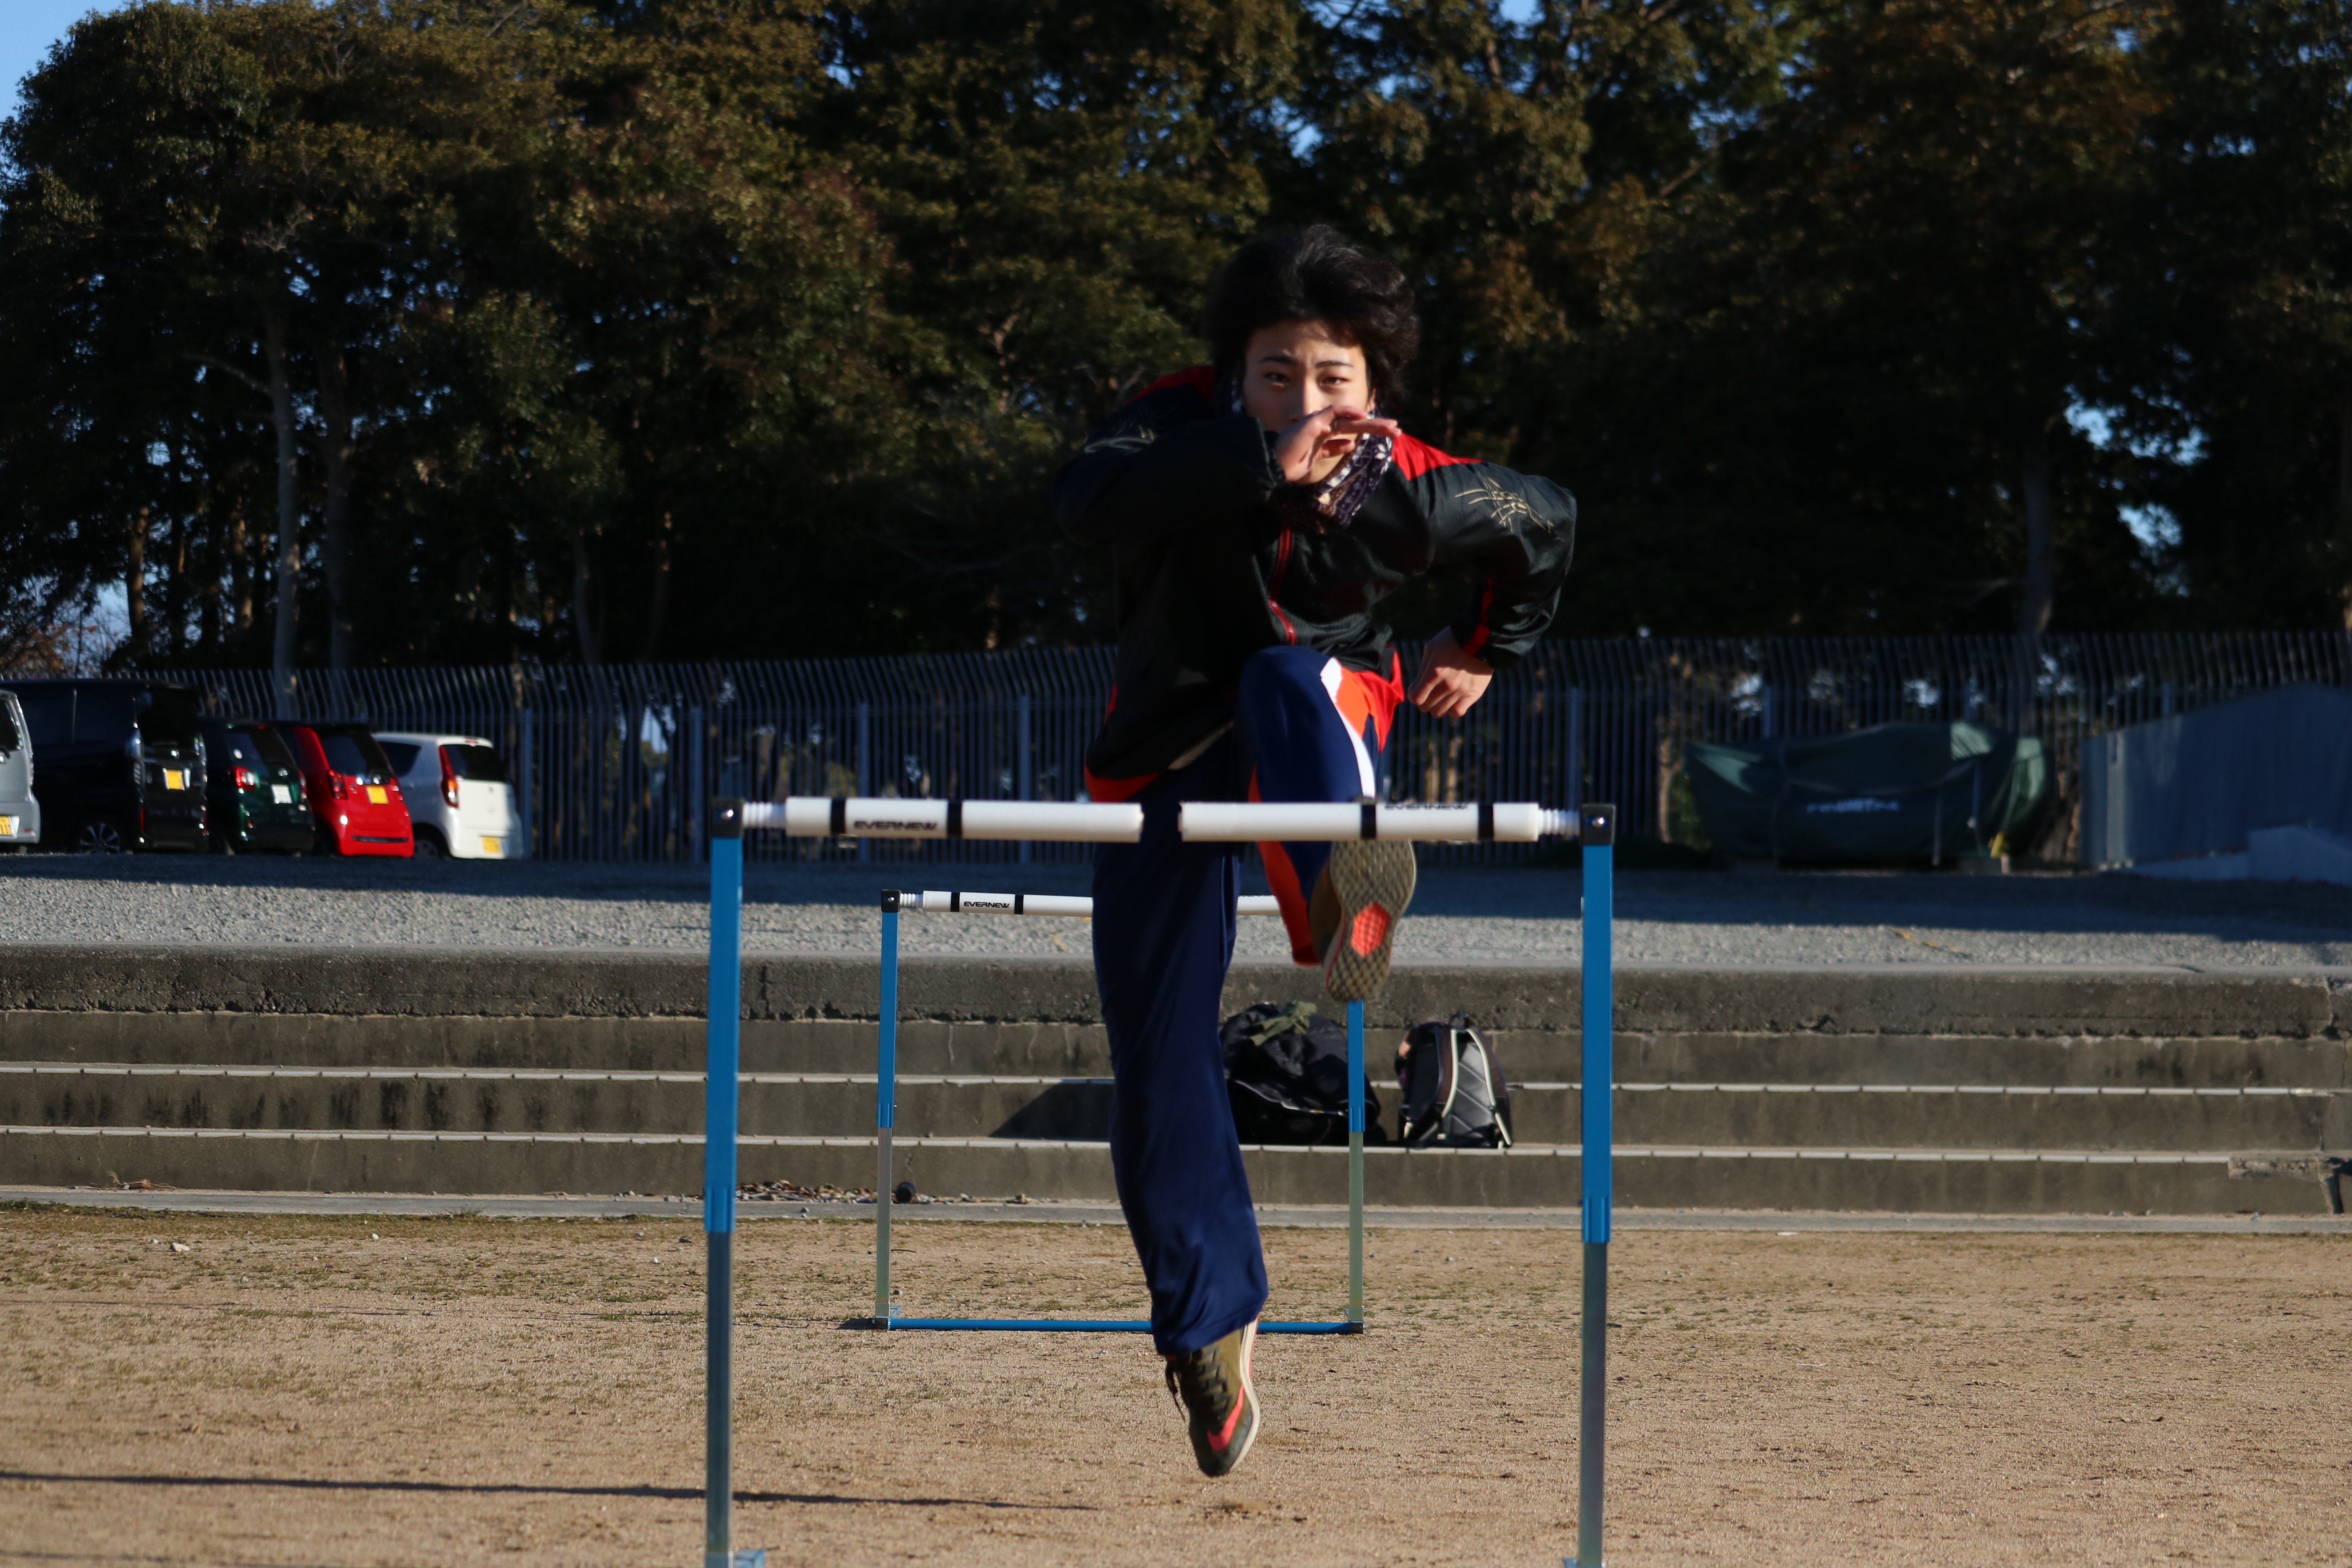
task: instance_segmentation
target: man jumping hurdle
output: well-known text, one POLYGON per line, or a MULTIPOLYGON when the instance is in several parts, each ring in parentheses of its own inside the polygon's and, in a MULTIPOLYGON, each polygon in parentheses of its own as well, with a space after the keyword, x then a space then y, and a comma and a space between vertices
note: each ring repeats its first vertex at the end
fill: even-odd
MULTIPOLYGON (((1237 849, 1179 839, 1177 808, 1184 801, 1349 802, 1378 796, 1381 754, 1401 700, 1441 719, 1462 716, 1550 624, 1573 544, 1575 501, 1551 482, 1443 453, 1406 435, 1391 417, 1420 331, 1405 276, 1319 226, 1252 241, 1220 270, 1201 320, 1213 363, 1162 379, 1103 423, 1057 479, 1056 516, 1074 539, 1113 546, 1119 646, 1109 710, 1085 758, 1090 797, 1143 808, 1142 840, 1099 849, 1093 879, 1095 959, 1116 1081, 1110 1145, 1118 1190, 1150 1288, 1151 1325, 1202 1471, 1221 1477, 1241 1463, 1261 1425, 1251 1373, 1255 1326, 1268 1291, 1260 1240, 1225 1087, 1219 1033, 1222 991, 1234 945, 1237 849), (1427 649, 1410 689, 1374 606, 1412 577, 1447 565, 1469 570, 1475 592, 1427 649)), ((1409 843, 1261 844, 1297 963, 1319 966, 1335 1000, 1363 1000, 1381 988, 1415 876, 1409 843)))

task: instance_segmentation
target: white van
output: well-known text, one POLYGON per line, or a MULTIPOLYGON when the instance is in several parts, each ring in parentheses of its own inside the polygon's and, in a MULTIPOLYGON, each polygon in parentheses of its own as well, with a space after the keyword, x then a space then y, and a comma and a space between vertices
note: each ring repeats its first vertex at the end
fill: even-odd
POLYGON ((41 831, 41 810, 33 792, 34 759, 29 731, 21 705, 13 692, 0 689, 0 847, 13 847, 16 853, 24 854, 39 839, 41 831))
POLYGON ((505 760, 488 741, 473 736, 378 731, 375 737, 391 763, 410 812, 417 859, 439 858, 514 859, 528 858, 505 760))

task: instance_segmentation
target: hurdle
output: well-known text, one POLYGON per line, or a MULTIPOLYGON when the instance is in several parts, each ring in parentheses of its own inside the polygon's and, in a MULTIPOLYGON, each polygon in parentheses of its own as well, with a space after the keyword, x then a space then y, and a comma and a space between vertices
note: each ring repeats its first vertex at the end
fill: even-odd
MULTIPOLYGON (((736 1220, 740 1100, 742 836, 748 830, 779 830, 788 837, 1133 843, 1141 837, 1142 810, 1128 804, 793 797, 776 803, 716 799, 709 813, 710 924, 705 1129, 704 1212, 708 1262, 706 1323, 706 1568, 764 1568, 765 1552, 732 1546, 732 1241, 736 1220)), ((1180 806, 1179 835, 1198 842, 1307 841, 1531 842, 1546 837, 1577 837, 1582 843, 1584 917, 1581 1028, 1582 1258, 1579 1501, 1576 1568, 1602 1568, 1608 1256, 1613 1193, 1611 1139, 1614 806, 1587 804, 1580 811, 1496 802, 1457 806, 1191 802, 1180 806)), ((1350 1005, 1352 1052, 1360 1061, 1361 1004, 1350 1005)), ((1350 1209, 1361 1211, 1360 1178, 1351 1183, 1350 1209)), ((1351 1100, 1360 1100, 1362 1074, 1351 1071, 1351 1100)), ((1349 1115, 1351 1133, 1360 1138, 1360 1107, 1349 1115)), ((884 1009, 895 1016, 895 984, 884 1009)))
MULTIPOLYGON (((1149 1332, 1151 1325, 1145 1320, 900 1317, 891 1299, 891 1215, 895 1204, 893 1154, 898 1015, 899 918, 902 911, 1068 918, 1090 918, 1094 900, 1079 896, 885 889, 880 894, 882 929, 879 1035, 877 1096, 877 1174, 874 1329, 887 1331, 962 1331, 1149 1332)), ((1348 1005, 1350 1265, 1348 1315, 1338 1321, 1261 1321, 1261 1334, 1342 1334, 1362 1332, 1362 1174, 1364 1033, 1362 1003, 1348 1005)), ((1254 895, 1236 899, 1237 916, 1279 915, 1278 903, 1272 896, 1254 895)))

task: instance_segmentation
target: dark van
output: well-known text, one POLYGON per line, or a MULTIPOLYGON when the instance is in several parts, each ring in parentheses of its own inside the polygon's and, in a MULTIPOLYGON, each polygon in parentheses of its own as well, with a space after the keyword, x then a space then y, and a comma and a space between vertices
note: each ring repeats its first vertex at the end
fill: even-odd
POLYGON ((206 840, 205 773, 198 695, 187 688, 156 680, 72 679, 10 679, 0 684, 19 698, 36 759, 35 795, 41 807, 43 847, 115 854, 130 850, 202 850, 206 840))

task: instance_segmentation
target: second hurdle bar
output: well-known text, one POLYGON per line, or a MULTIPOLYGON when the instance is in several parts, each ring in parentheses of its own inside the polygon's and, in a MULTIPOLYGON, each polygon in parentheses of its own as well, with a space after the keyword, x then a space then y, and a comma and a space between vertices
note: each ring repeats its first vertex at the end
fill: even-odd
MULTIPOLYGON (((899 919, 903 910, 1085 919, 1092 914, 1093 900, 1080 896, 884 889, 880 896, 882 931, 877 1098, 877 1181, 874 1329, 885 1330, 1150 1332, 1147 1320, 931 1317, 898 1315, 892 1301, 890 1225, 895 1200, 893 1151, 896 1114, 899 919)), ((1261 1321, 1258 1331, 1272 1334, 1349 1334, 1363 1331, 1362 1202, 1364 1046, 1363 1005, 1360 1001, 1348 1005, 1350 1265, 1348 1315, 1338 1321, 1261 1321)), ((1237 915, 1276 915, 1279 909, 1272 896, 1246 896, 1236 900, 1237 915)))

